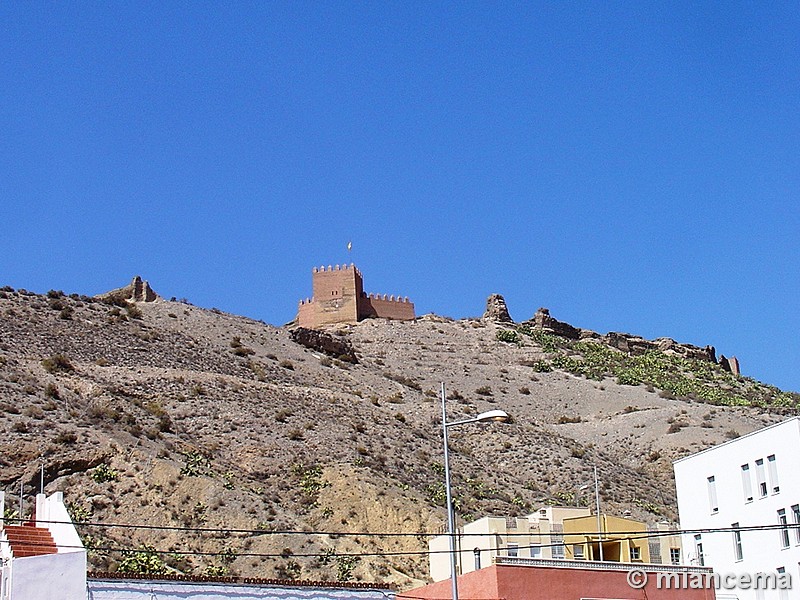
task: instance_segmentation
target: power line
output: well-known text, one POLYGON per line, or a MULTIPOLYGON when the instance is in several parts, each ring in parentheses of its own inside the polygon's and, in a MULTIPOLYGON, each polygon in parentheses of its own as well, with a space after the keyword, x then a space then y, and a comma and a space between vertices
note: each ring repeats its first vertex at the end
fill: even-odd
MULTIPOLYGON (((195 527, 171 525, 163 525, 82 521, 72 522, 68 521, 38 520, 37 523, 48 524, 73 525, 77 528, 86 527, 96 527, 114 529, 123 529, 190 532, 197 533, 212 533, 228 536, 234 534, 257 536, 299 535, 304 536, 356 537, 407 537, 424 538, 446 536, 447 534, 434 534, 426 532, 375 532, 331 531, 275 530, 258 529, 195 527)), ((728 527, 634 531, 629 530, 579 531, 556 531, 542 532, 538 531, 520 532, 458 532, 457 537, 492 537, 499 536, 508 538, 537 536, 546 537, 582 536, 613 535, 630 539, 653 538, 678 535, 713 533, 780 530, 785 529, 800 529, 800 523, 774 524, 728 527)), ((6 518, 5 521, 24 522, 29 520, 17 518, 6 518)))
MULTIPOLYGON (((150 547, 134 549, 112 546, 96 546, 91 544, 87 547, 74 545, 57 545, 62 549, 84 549, 96 552, 118 552, 122 553, 143 552, 162 555, 230 557, 232 555, 245 557, 289 559, 293 557, 304 558, 368 557, 417 556, 428 556, 438 554, 448 554, 451 550, 422 550, 355 552, 334 552, 330 550, 323 552, 295 553, 264 553, 244 551, 240 552, 228 549, 216 552, 193 550, 160 550, 150 547)), ((502 535, 506 537, 538 535, 545 537, 557 536, 561 538, 561 542, 545 544, 530 543, 522 548, 542 548, 564 546, 564 536, 587 537, 616 536, 620 539, 635 540, 684 535, 709 534, 752 531, 773 531, 793 529, 800 529, 800 523, 794 524, 777 524, 642 532, 620 531, 559 532, 507 534, 489 533, 474 534, 481 537, 502 535)), ((75 523, 76 526, 89 526, 111 528, 182 531, 186 532, 249 533, 257 535, 267 534, 274 535, 290 534, 297 535, 323 535, 370 537, 385 536, 403 536, 428 537, 432 534, 413 533, 331 532, 286 531, 270 532, 254 530, 202 528, 106 523, 75 523)), ((27 544, 33 548, 53 546, 33 542, 27 544)), ((39 521, 39 523, 60 524, 69 524, 63 521, 39 521)), ((473 534, 457 534, 459 538, 471 537, 473 534)), ((9 521, 18 521, 21 519, 5 519, 9 521)), ((492 551, 487 548, 480 551, 492 551)))

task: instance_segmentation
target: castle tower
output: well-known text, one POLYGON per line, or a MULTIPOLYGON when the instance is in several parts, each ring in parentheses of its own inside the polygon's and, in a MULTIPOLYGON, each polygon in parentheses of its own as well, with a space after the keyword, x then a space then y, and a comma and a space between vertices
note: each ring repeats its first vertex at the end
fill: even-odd
POLYGON ((362 274, 353 264, 314 268, 312 272, 312 283, 313 297, 299 303, 296 321, 300 327, 314 328, 335 323, 355 323, 366 318, 381 318, 411 320, 415 319, 414 306, 407 298, 381 296, 364 294, 362 274))

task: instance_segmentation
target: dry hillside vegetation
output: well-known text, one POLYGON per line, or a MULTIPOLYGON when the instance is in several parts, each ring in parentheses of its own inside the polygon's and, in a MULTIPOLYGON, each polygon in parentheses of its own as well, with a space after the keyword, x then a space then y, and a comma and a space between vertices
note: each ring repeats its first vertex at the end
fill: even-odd
POLYGON ((293 343, 289 330, 175 301, 131 302, 119 298, 97 299, 53 292, 43 295, 5 288, 0 298, 0 483, 7 494, 7 516, 13 516, 20 480, 29 496, 35 491, 40 463, 45 465, 46 491, 63 490, 80 525, 93 569, 289 578, 394 581, 404 588, 426 580, 427 564, 425 534, 439 533, 445 521, 438 383, 446 383, 449 419, 461 418, 501 407, 515 418, 511 424, 472 425, 452 430, 452 457, 456 500, 461 518, 527 514, 543 503, 585 503, 575 492, 599 468, 604 509, 619 514, 626 509, 647 522, 676 518, 671 460, 774 422, 793 411, 797 396, 722 372, 715 364, 676 363, 669 355, 635 358, 592 341, 574 342, 524 326, 426 316, 409 323, 374 320, 328 330, 353 346, 358 361, 348 362, 293 343), (152 529, 108 527, 97 524, 157 525, 152 529), (715 392, 700 393, 697 381, 715 392), (364 535, 391 532, 408 536, 364 535))

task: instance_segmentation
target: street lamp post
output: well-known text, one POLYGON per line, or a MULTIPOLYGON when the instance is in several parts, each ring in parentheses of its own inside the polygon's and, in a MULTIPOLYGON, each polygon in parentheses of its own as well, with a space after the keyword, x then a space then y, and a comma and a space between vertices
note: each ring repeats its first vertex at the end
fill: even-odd
POLYGON ((458 600, 456 546, 455 512, 452 499, 448 441, 448 428, 469 423, 496 421, 505 423, 511 419, 505 411, 499 410, 488 411, 480 414, 476 417, 447 423, 445 385, 441 382, 442 423, 444 451, 445 482, 448 517, 448 528, 450 555, 450 563, 452 594, 452 600, 458 600))
POLYGON ((594 476, 596 504, 597 520, 598 534, 599 546, 600 562, 604 561, 603 540, 603 535, 601 522, 600 505, 599 487, 597 470, 597 466, 594 466, 594 476))

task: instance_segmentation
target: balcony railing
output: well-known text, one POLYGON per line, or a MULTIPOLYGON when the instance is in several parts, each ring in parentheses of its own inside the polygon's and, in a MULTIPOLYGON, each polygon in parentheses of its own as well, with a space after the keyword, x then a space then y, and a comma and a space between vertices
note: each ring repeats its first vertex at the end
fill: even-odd
POLYGON ((590 570, 615 571, 643 570, 647 572, 684 573, 711 574, 713 569, 705 567, 657 564, 649 563, 626 563, 607 561, 567 560, 519 557, 495 556, 493 560, 494 564, 503 565, 543 567, 566 568, 590 570))

